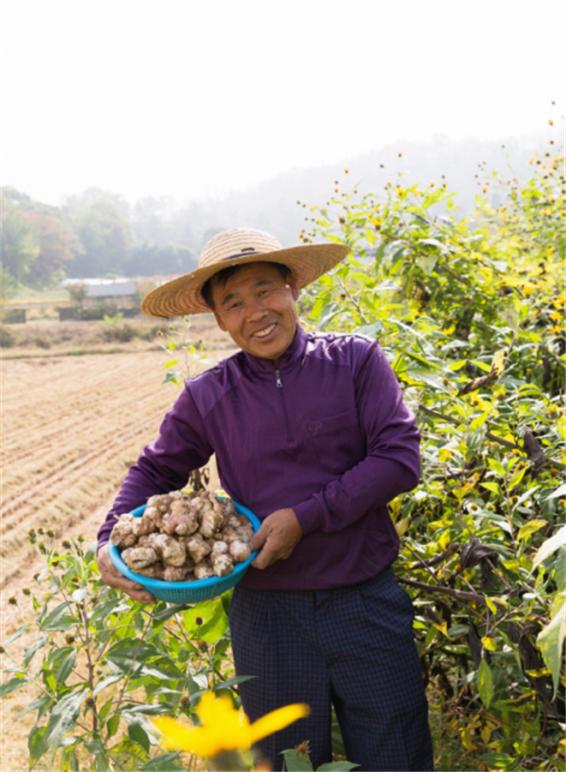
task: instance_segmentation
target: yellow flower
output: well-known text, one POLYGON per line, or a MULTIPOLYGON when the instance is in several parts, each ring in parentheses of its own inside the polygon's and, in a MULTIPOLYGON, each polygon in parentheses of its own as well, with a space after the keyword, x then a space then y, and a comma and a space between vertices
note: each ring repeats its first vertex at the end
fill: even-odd
POLYGON ((201 723, 200 726, 190 726, 170 717, 160 717, 153 719, 153 723, 162 734, 161 743, 165 749, 191 752, 204 757, 212 757, 224 751, 249 749, 259 740, 286 727, 295 721, 308 715, 311 711, 306 704, 291 704, 272 711, 251 724, 243 711, 235 709, 231 699, 226 695, 217 696, 214 692, 207 692, 202 696, 196 711, 201 723))

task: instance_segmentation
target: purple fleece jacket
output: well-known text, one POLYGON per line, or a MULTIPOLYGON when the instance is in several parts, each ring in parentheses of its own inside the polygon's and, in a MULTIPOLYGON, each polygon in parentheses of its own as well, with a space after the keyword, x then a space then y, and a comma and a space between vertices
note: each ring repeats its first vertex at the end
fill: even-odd
POLYGON ((419 482, 419 435, 413 416, 403 402, 400 387, 379 345, 359 335, 309 334, 298 327, 290 347, 276 364, 241 351, 187 382, 182 393, 165 417, 157 439, 147 446, 129 471, 99 533, 99 546, 107 540, 117 516, 144 503, 149 496, 184 487, 190 471, 205 464, 214 451, 221 483, 228 494, 263 518, 279 508, 293 507, 304 533, 290 557, 262 570, 250 568, 241 583, 247 588, 271 590, 313 590, 330 589, 360 582, 376 575, 396 559, 399 541, 385 505, 399 493, 410 490, 419 482))

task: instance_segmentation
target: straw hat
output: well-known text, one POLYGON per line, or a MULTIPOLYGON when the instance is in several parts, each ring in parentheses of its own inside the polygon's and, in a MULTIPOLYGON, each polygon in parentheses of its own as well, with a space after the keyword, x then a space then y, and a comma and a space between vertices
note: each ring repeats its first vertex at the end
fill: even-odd
POLYGON ((210 311, 201 294, 204 284, 215 274, 228 267, 256 262, 275 262, 287 266, 291 271, 297 289, 302 288, 329 270, 347 255, 349 248, 342 244, 310 244, 284 248, 276 238, 260 230, 240 228, 221 232, 210 239, 205 245, 200 255, 197 269, 164 284, 150 292, 142 302, 142 309, 145 313, 163 318, 210 311))

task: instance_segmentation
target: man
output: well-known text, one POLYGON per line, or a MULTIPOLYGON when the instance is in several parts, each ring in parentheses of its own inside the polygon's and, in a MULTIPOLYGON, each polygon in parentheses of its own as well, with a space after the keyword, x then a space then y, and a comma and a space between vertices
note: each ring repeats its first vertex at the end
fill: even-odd
POLYGON ((433 769, 423 681, 412 632, 413 609, 409 597, 398 585, 390 567, 398 553, 398 538, 387 512, 387 502, 419 481, 418 433, 395 378, 378 344, 361 336, 307 334, 298 324, 295 303, 300 289, 339 262, 348 252, 342 244, 308 245, 285 249, 272 237, 260 231, 242 229, 220 233, 205 245, 197 270, 155 289, 143 302, 145 312, 164 317, 212 310, 218 324, 242 350, 189 381, 163 422, 158 439, 147 447, 129 472, 99 534, 98 559, 103 579, 138 600, 151 601, 151 596, 119 574, 110 563, 105 544, 117 515, 142 504, 150 495, 184 487, 190 470, 204 465, 214 451, 222 486, 232 497, 254 511, 263 522, 251 545, 260 552, 234 593, 230 613, 231 638, 237 673, 255 676, 239 686, 243 705, 251 721, 286 703, 305 702, 312 708, 310 717, 264 740, 259 748, 275 769, 281 768, 281 751, 308 739, 314 767, 331 759, 330 712, 334 704, 349 760, 368 770, 433 769))

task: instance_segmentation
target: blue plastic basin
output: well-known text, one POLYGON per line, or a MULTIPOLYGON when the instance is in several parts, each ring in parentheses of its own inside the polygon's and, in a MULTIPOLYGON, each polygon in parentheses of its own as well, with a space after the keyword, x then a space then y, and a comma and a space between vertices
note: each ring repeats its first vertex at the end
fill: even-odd
MULTIPOLYGON (((113 564, 126 577, 147 589, 156 598, 173 603, 181 604, 201 601, 217 596, 236 585, 242 578, 258 551, 253 552, 247 560, 237 564, 231 573, 221 577, 213 577, 191 581, 171 582, 148 577, 133 571, 125 564, 121 557, 119 548, 110 544, 109 554, 113 564)), ((249 520, 255 533, 259 529, 261 522, 251 510, 232 499, 235 510, 249 520)), ((146 503, 130 512, 134 517, 141 517, 147 505, 146 503)))

